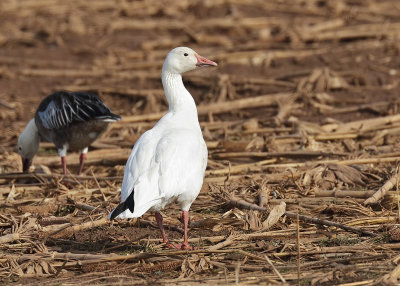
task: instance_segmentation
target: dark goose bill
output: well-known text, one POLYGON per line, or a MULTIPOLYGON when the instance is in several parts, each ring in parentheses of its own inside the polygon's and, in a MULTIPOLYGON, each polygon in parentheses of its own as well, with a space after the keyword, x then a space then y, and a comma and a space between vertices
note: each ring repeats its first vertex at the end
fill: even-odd
POLYGON ((28 172, 29 169, 32 163, 32 160, 24 158, 21 157, 22 160, 23 172, 28 172))

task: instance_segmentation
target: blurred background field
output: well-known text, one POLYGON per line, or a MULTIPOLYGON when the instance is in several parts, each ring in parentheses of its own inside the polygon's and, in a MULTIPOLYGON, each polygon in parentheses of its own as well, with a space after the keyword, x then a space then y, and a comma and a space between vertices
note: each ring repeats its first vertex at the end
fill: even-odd
MULTIPOLYGON (((0 5, 0 169, 0 279, 4 284, 45 285, 87 284, 91 285, 244 284, 333 285, 395 285, 400 275, 400 238, 397 181, 397 163, 400 153, 399 75, 400 71, 400 3, 395 0, 290 0, 263 1, 237 0, 188 1, 69 0, 2 0, 0 5), (218 68, 197 70, 184 75, 184 82, 198 105, 199 118, 209 150, 209 159, 205 182, 201 193, 191 208, 190 242, 200 248, 196 253, 163 249, 153 217, 150 213, 138 220, 107 222, 104 217, 120 201, 119 192, 126 161, 135 142, 143 132, 151 128, 167 109, 160 78, 162 63, 168 51, 177 46, 188 46, 219 64, 218 68), (17 138, 45 96, 59 89, 97 93, 122 120, 111 125, 107 132, 91 147, 83 177, 71 176, 62 181, 59 158, 51 144, 44 143, 34 160, 35 174, 20 174, 21 164, 16 148, 17 138), (369 198, 383 186, 388 190, 382 200, 379 194, 369 198)), ((164 211, 170 237, 180 241, 182 234, 178 207, 172 206, 164 211)), ((77 174, 79 153, 70 153, 67 158, 71 174, 77 174)))

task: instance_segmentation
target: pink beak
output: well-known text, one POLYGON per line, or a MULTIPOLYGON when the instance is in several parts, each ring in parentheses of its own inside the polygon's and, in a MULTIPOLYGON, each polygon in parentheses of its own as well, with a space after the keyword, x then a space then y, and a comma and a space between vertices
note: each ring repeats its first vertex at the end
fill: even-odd
POLYGON ((199 67, 204 66, 217 66, 217 63, 214 62, 203 57, 199 55, 195 54, 195 56, 197 59, 196 67, 197 66, 199 67))

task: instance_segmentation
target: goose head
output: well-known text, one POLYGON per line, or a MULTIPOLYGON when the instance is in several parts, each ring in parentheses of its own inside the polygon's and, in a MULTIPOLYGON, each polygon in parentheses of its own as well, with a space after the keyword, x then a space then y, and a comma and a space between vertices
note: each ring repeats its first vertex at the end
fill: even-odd
POLYGON ((174 74, 181 74, 195 69, 199 67, 206 66, 216 66, 218 64, 199 55, 193 50, 187 47, 177 47, 170 51, 167 56, 163 66, 163 71, 167 71, 174 74))
POLYGON ((27 125, 24 130, 20 135, 18 139, 18 151, 21 156, 23 169, 23 172, 28 172, 29 168, 32 163, 33 158, 39 148, 39 144, 40 140, 38 131, 35 122, 33 118, 27 125))

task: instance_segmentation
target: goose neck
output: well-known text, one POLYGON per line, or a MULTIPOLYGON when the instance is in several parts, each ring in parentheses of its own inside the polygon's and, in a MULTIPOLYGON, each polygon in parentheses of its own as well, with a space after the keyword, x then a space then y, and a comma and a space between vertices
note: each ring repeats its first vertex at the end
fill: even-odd
POLYGON ((163 69, 162 74, 162 82, 164 90, 169 106, 169 111, 174 113, 182 111, 188 111, 194 113, 197 119, 197 111, 195 103, 191 95, 185 87, 182 78, 181 74, 169 72, 163 69))

